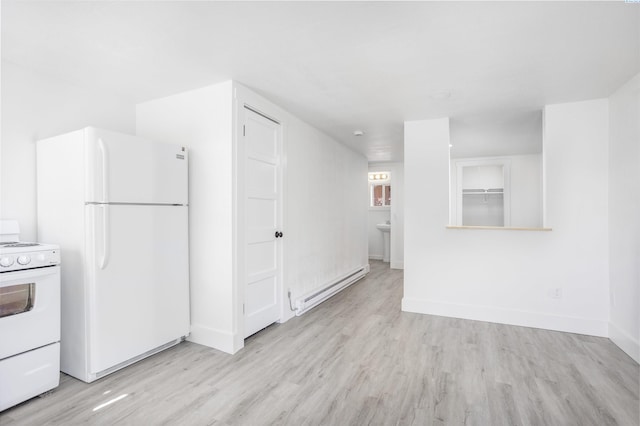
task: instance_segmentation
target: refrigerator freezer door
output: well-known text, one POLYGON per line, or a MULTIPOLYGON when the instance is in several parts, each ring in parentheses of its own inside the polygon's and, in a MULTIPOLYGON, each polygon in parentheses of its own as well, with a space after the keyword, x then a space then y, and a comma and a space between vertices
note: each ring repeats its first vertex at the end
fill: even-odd
POLYGON ((89 356, 88 367, 91 375, 103 371, 188 334, 189 330, 189 300, 187 206, 97 205, 87 205, 86 210, 89 286, 89 356))
POLYGON ((188 154, 186 149, 181 146, 150 141, 137 137, 89 127, 84 130, 85 136, 86 172, 85 201, 91 203, 126 203, 149 204, 188 204, 188 154))

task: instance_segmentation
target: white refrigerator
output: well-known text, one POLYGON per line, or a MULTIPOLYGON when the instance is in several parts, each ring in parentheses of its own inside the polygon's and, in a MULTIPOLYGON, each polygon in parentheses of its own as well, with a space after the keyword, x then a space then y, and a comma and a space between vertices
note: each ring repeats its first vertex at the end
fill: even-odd
POLYGON ((86 382, 90 382, 180 342, 189 332, 188 217, 188 153, 185 147, 150 141, 136 137, 89 127, 81 130, 37 142, 37 197, 38 239, 59 243, 64 257, 61 263, 61 371, 86 382))

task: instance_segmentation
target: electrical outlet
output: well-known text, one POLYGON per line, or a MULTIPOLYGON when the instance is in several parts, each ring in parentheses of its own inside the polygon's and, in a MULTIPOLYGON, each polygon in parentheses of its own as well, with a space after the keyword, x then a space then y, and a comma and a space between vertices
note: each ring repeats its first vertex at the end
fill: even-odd
POLYGON ((562 288, 553 288, 549 290, 549 297, 553 298, 554 299, 561 299, 562 297, 562 288))

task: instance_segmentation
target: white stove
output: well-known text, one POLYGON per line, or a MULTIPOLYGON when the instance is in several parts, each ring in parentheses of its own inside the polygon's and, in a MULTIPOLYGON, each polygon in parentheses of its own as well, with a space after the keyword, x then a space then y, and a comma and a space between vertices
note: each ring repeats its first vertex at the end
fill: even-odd
POLYGON ((1 411, 28 399, 58 386, 60 365, 60 251, 58 245, 22 242, 18 240, 19 230, 17 222, 2 220, 0 224, 0 343, 0 407, 1 411))

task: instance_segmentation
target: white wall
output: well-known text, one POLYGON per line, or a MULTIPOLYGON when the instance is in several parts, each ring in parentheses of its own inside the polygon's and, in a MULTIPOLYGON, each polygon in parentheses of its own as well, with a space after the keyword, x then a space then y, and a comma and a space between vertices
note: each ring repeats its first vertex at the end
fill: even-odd
POLYGON ((449 170, 449 119, 405 122, 405 219, 406 223, 405 256, 406 264, 403 305, 405 311, 465 318, 604 336, 608 335, 608 225, 607 202, 608 144, 608 100, 595 100, 585 102, 548 106, 545 110, 545 152, 548 226, 553 228, 552 232, 531 231, 445 229, 448 220, 449 170), (551 289, 561 289, 562 299, 551 298, 551 289))
MULTIPOLYGON (((368 168, 367 159, 293 116, 287 116, 285 195, 285 287, 291 289, 293 300, 309 294, 343 276, 368 264, 367 247, 367 172, 368 168)), ((289 317, 294 314, 287 309, 289 317)))
POLYGON ((1 151, 0 218, 18 220, 21 228, 21 239, 27 241, 37 240, 36 215, 36 165, 35 142, 40 139, 76 130, 90 125, 107 129, 133 134, 135 129, 135 105, 114 97, 110 94, 98 92, 70 84, 43 74, 37 73, 3 60, 2 65, 2 89, 1 98, 2 106, 1 151))
POLYGON ((636 361, 640 363, 640 132, 640 73, 614 93, 610 98, 609 195, 609 216, 610 308, 611 312, 609 330, 610 338, 636 361))
POLYGON ((294 316, 285 297, 290 289, 293 301, 357 269, 367 266, 366 202, 367 166, 366 158, 334 140, 246 88, 234 82, 228 82, 141 104, 137 108, 137 128, 140 135, 158 140, 178 142, 190 147, 190 239, 192 306, 192 334, 189 339, 233 354, 243 346, 243 279, 238 278, 243 272, 243 259, 236 254, 242 250, 235 242, 243 240, 237 217, 240 209, 242 181, 236 180, 236 148, 234 132, 243 131, 233 108, 243 109, 246 104, 280 121, 283 127, 284 201, 283 227, 284 263, 282 322, 294 316))
POLYGON ((223 83, 136 105, 137 134, 150 139, 184 145, 189 148, 189 224, 191 329, 189 340, 233 353, 237 330, 234 323, 237 308, 234 303, 234 285, 233 230, 235 218, 233 199, 233 111, 232 82, 223 83))
POLYGON ((542 155, 538 154, 530 154, 532 155, 513 156, 510 169, 511 189, 511 226, 516 227, 543 227, 542 200, 542 155))
POLYGON ((404 269, 404 232, 405 227, 404 223, 405 199, 405 172, 403 163, 392 163, 392 171, 394 174, 394 187, 392 195, 391 218, 392 225, 391 242, 390 265, 392 269, 404 269))

